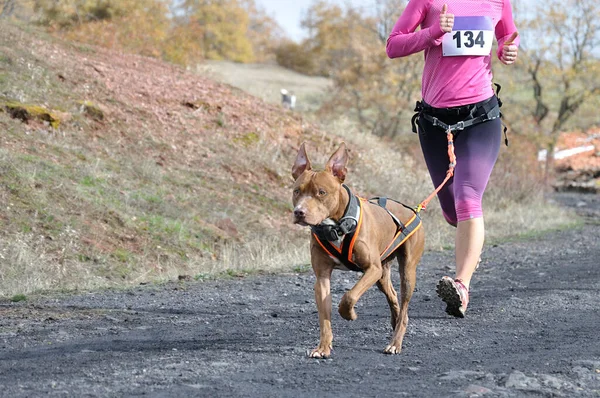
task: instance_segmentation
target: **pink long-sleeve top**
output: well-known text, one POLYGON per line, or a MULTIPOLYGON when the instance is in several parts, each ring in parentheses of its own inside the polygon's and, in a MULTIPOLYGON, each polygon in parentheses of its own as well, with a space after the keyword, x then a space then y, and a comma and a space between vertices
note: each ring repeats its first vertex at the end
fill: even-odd
MULTIPOLYGON (((491 60, 491 53, 481 56, 443 56, 442 41, 445 34, 440 28, 439 19, 443 5, 447 4, 448 8, 447 12, 456 15, 453 31, 474 20, 476 25, 485 17, 491 21, 489 29, 493 28, 498 44, 497 56, 500 58, 504 44, 516 30, 512 15, 510 0, 411 0, 396 23, 387 41, 386 51, 390 58, 404 57, 424 50, 425 63, 422 78, 422 97, 425 102, 433 107, 442 108, 466 105, 485 100, 493 95, 491 60), (421 30, 416 31, 419 25, 421 30)), ((518 36, 514 43, 518 45, 518 36)))

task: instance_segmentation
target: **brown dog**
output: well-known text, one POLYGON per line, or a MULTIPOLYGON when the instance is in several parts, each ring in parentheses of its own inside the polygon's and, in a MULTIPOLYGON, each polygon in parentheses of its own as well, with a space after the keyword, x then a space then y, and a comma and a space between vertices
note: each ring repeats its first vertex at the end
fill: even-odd
POLYGON ((355 286, 344 294, 339 305, 339 313, 345 320, 355 320, 357 316, 354 307, 361 296, 375 283, 385 295, 391 310, 391 323, 394 330, 391 342, 383 351, 389 354, 400 353, 408 321, 408 306, 416 283, 416 268, 424 251, 424 233, 418 215, 411 209, 397 202, 390 200, 383 204, 357 198, 343 184, 347 171, 346 167, 348 156, 344 142, 333 154, 322 171, 313 171, 303 143, 299 150, 291 172, 295 182, 293 190, 294 223, 311 227, 311 263, 316 276, 315 297, 319 315, 320 333, 320 343, 308 356, 315 358, 326 358, 330 356, 332 345, 330 280, 333 269, 353 269, 364 273, 355 286), (391 261, 394 257, 398 260, 401 283, 401 301, 399 306, 396 292, 391 281, 391 261), (397 248, 390 244, 401 231, 404 235, 403 243, 397 248), (341 259, 332 257, 337 247, 343 254, 341 259), (352 233, 353 237, 350 245, 344 242, 352 233), (382 261, 382 253, 387 251, 391 254, 382 261), (358 203, 359 210, 355 211, 358 203))

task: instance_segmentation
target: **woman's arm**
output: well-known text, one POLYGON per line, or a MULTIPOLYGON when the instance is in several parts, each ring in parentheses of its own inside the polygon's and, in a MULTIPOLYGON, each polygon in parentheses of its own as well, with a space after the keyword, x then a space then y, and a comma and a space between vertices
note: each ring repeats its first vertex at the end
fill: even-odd
MULTIPOLYGON (((501 18, 495 28, 495 33, 498 43, 497 57, 506 64, 506 52, 514 53, 514 58, 516 58, 516 53, 520 40, 518 35, 512 41, 510 40, 517 31, 513 18, 510 0, 504 0, 503 10, 501 18), (507 48, 505 50, 505 44, 507 44, 507 48)), ((514 59, 510 62, 510 63, 514 62, 514 59)))
POLYGON ((436 40, 440 39, 444 34, 439 24, 434 24, 430 27, 415 32, 416 28, 420 25, 429 11, 431 3, 431 0, 410 0, 407 6, 396 23, 387 41, 386 51, 389 58, 394 58, 401 57, 416 53, 434 45, 440 45, 436 40))

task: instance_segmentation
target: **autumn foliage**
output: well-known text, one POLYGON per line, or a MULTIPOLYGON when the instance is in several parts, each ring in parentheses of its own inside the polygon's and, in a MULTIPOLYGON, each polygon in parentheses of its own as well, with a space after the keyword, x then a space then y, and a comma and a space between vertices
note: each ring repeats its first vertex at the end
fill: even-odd
POLYGON ((385 43, 392 26, 404 7, 404 2, 397 0, 377 0, 367 13, 363 8, 350 6, 342 7, 324 0, 314 2, 301 23, 309 35, 301 45, 290 44, 279 48, 277 59, 279 63, 303 73, 329 77, 333 80, 335 89, 320 111, 329 115, 338 113, 351 117, 359 123, 362 129, 379 136, 393 137, 402 132, 410 130, 410 119, 414 106, 414 101, 420 97, 420 73, 422 69, 422 61, 419 56, 390 60, 385 53, 385 43))
MULTIPOLYGON (((363 130, 382 136, 393 137, 410 129, 410 120, 415 100, 420 99, 420 77, 422 69, 422 56, 414 56, 391 60, 385 55, 385 44, 389 33, 406 4, 405 0, 373 0, 368 6, 349 3, 343 6, 329 0, 315 0, 303 16, 301 24, 307 35, 300 43, 285 39, 281 27, 253 0, 46 0, 33 0, 34 20, 70 39, 116 49, 155 57, 188 66, 207 60, 228 60, 243 63, 275 61, 282 66, 307 75, 328 77, 334 82, 334 88, 320 111, 328 116, 343 114, 358 122, 363 130)), ((600 41, 600 26, 597 21, 599 6, 595 0, 548 1, 535 9, 525 9, 526 2, 514 0, 514 13, 522 39, 519 60, 511 69, 494 66, 496 81, 503 84, 511 95, 505 102, 506 120, 513 130, 534 138, 540 147, 552 149, 561 130, 576 127, 588 127, 597 123, 595 118, 576 120, 583 114, 597 109, 600 74, 597 46, 600 41)), ((5 1, 2 10, 3 15, 13 12, 15 1, 5 1)))
POLYGON ((165 0, 35 0, 33 8, 37 22, 72 40, 164 59, 187 66, 205 60, 232 60, 238 62, 264 62, 274 53, 272 47, 281 35, 280 27, 252 0, 187 0, 175 3, 165 0))

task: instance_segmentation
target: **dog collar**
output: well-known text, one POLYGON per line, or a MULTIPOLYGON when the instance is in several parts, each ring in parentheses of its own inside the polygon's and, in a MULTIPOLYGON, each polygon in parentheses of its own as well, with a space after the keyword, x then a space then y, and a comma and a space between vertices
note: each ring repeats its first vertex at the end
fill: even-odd
POLYGON ((349 196, 349 200, 345 210, 344 215, 340 218, 339 222, 327 223, 323 222, 317 225, 311 227, 312 232, 321 240, 335 242, 343 238, 345 235, 353 233, 357 229, 361 209, 359 200, 346 185, 342 185, 346 190, 349 196))

